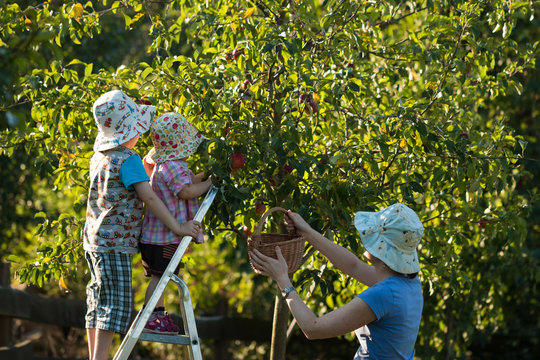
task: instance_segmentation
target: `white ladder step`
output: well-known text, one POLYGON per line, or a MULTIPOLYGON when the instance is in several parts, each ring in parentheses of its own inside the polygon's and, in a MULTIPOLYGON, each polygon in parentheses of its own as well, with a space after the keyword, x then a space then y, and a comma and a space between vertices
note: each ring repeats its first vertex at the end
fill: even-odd
POLYGON ((163 334, 147 333, 143 332, 139 338, 140 341, 156 342, 183 345, 191 345, 189 336, 183 335, 173 335, 163 334))

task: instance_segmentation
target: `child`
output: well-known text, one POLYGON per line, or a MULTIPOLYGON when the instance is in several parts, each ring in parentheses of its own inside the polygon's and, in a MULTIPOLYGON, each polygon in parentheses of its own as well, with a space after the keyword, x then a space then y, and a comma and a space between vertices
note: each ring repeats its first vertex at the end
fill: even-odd
POLYGON ((90 185, 83 239, 83 246, 91 274, 91 280, 87 287, 87 313, 85 318, 89 345, 89 359, 94 360, 107 359, 114 332, 125 333, 131 319, 132 300, 131 279, 132 255, 138 252, 138 239, 140 235, 144 203, 175 236, 197 236, 201 228, 200 223, 192 221, 181 224, 174 218, 163 203, 152 190, 140 157, 132 150, 141 134, 148 130, 156 108, 152 106, 138 106, 123 92, 116 90, 103 94, 94 104, 93 113, 99 131, 94 146, 95 153, 90 162, 90 185))
MULTIPOLYGON (((151 127, 151 136, 154 147, 144 159, 146 171, 151 174, 151 182, 152 188, 179 222, 186 222, 194 217, 198 209, 197 198, 209 190, 211 186, 211 177, 202 182, 203 172, 195 175, 189 170, 186 160, 190 155, 194 154, 204 138, 184 117, 176 113, 165 113, 157 118, 151 127)), ((145 304, 149 301, 163 273, 167 267, 182 238, 168 229, 154 214, 152 209, 146 209, 144 217, 142 235, 139 245, 146 276, 151 278, 145 296, 145 304)), ((145 332, 165 334, 176 334, 179 330, 165 310, 162 294, 144 329, 145 332)), ((203 235, 200 231, 194 239, 196 243, 204 242, 203 235)), ((179 268, 174 273, 178 274, 179 268)))

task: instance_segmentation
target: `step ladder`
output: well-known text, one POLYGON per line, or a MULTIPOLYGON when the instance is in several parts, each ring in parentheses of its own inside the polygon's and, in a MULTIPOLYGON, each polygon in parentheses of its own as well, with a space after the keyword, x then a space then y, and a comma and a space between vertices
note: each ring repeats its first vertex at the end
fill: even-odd
MULTIPOLYGON (((202 360, 201 351, 192 304, 189 291, 186 285, 174 272, 180 262, 192 239, 190 236, 185 236, 172 257, 170 262, 159 281, 151 297, 145 307, 139 311, 116 353, 113 360, 127 360, 138 340, 165 343, 169 343, 188 346, 190 359, 195 360, 202 360), (145 333, 142 332, 159 299, 163 293, 170 280, 173 281, 178 287, 180 298, 180 305, 185 335, 168 335, 145 333)), ((216 187, 212 186, 199 208, 193 220, 201 222, 213 201, 218 191, 216 187)))

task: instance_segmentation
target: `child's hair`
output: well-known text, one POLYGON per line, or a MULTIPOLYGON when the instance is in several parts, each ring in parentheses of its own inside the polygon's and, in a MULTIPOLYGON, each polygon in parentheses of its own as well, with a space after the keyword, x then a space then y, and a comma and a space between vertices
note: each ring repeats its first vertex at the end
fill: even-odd
POLYGON ((171 112, 161 115, 151 124, 151 137, 154 147, 155 152, 151 155, 151 159, 156 163, 161 163, 170 160, 184 159, 195 153, 202 142, 204 138, 193 125, 190 124, 185 117, 177 113, 171 112))

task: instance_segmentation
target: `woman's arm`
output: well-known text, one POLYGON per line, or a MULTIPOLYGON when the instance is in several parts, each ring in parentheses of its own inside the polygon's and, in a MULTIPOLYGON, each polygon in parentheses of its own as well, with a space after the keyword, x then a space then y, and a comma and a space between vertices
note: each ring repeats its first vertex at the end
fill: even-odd
POLYGON ((333 265, 346 274, 354 278, 358 281, 368 286, 372 286, 379 281, 382 280, 379 276, 374 267, 364 262, 356 255, 347 249, 331 241, 310 227, 300 215, 289 210, 286 215, 287 225, 290 231, 292 225, 294 229, 329 260, 333 265))
MULTIPOLYGON (((291 312, 305 335, 309 339, 319 339, 339 336, 350 332, 364 325, 376 320, 376 316, 368 305, 360 298, 356 297, 347 304, 331 312, 318 318, 309 307, 305 304, 296 291, 292 291, 287 297, 287 304, 291 312)), ((287 273, 288 267, 278 246, 275 251, 279 259, 275 259, 266 256, 256 250, 250 253, 253 262, 259 274, 265 275, 275 279, 281 290, 292 285, 287 273)))
POLYGON ((206 180, 201 182, 185 185, 183 189, 178 193, 178 198, 186 200, 196 198, 207 192, 210 188, 212 184, 211 177, 206 180))
POLYGON ((191 236, 195 239, 201 228, 201 223, 192 220, 182 224, 177 221, 160 198, 155 193, 152 189, 148 181, 143 181, 133 184, 133 185, 139 197, 156 217, 161 221, 172 231, 177 235, 181 237, 186 236, 191 236))

